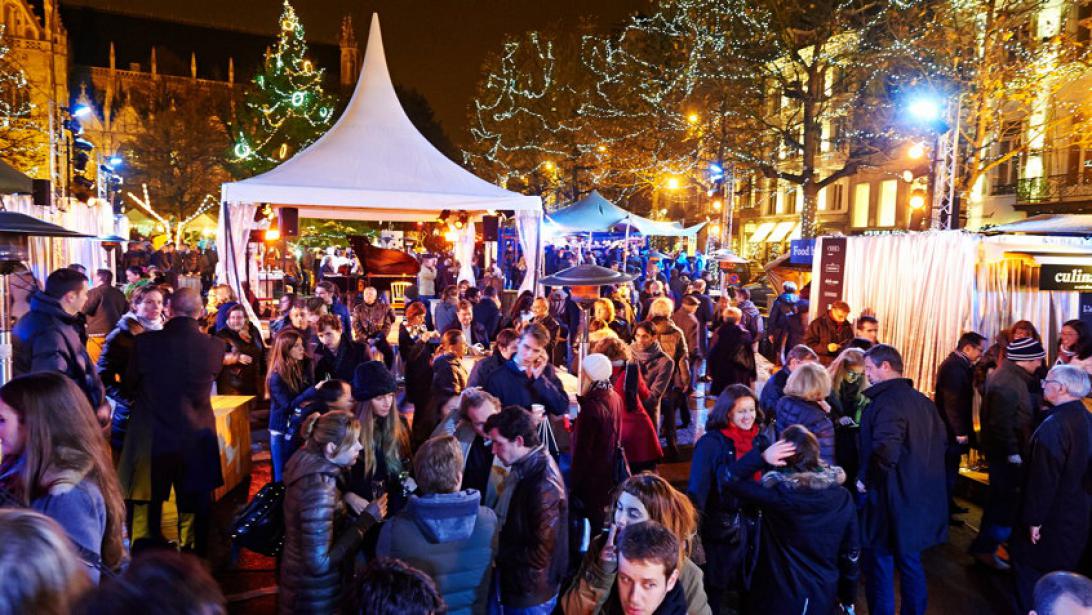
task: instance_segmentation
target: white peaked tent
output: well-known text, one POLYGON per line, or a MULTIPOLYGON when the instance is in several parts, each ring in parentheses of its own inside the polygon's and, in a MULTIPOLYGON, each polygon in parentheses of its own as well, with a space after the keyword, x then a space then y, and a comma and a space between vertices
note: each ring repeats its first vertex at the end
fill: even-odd
MULTIPOLYGON (((219 225, 219 279, 239 291, 245 275, 246 243, 258 203, 297 208, 302 218, 398 221, 434 220, 442 210, 468 212, 472 220, 491 210, 515 210, 521 243, 529 268, 521 289, 532 289, 538 260, 538 238, 542 215, 541 198, 510 192, 477 177, 445 157, 415 129, 399 103, 386 65, 378 17, 373 14, 362 70, 350 103, 336 123, 317 141, 277 167, 261 175, 223 185, 219 225)), ((464 265, 459 277, 474 280, 469 271, 474 238, 474 224, 467 224, 455 244, 456 257, 464 265)))

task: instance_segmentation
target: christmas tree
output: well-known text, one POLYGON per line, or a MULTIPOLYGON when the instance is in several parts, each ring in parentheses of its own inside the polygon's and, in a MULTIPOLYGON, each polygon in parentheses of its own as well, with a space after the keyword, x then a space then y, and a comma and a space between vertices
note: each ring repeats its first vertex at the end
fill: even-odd
POLYGON ((33 116, 36 107, 30 102, 30 90, 25 73, 18 65, 14 64, 9 54, 10 49, 5 40, 5 28, 0 24, 0 157, 22 171, 36 177, 40 176, 46 168, 48 141, 40 136, 43 132, 33 116))
POLYGON ((237 124, 232 127, 233 146, 229 157, 238 176, 249 176, 271 169, 314 141, 330 126, 335 106, 334 98, 325 94, 322 87, 324 70, 315 66, 306 56, 307 50, 303 28, 292 6, 286 0, 280 20, 280 33, 276 46, 267 53, 263 67, 253 79, 238 113, 237 124))

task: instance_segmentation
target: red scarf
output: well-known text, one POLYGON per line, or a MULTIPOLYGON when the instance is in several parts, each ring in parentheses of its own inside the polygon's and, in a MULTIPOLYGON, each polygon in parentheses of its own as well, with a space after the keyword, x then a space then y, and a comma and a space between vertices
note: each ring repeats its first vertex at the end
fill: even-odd
POLYGON ((735 450, 735 458, 738 460, 752 450, 754 440, 757 436, 759 431, 759 426, 756 421, 749 430, 744 430, 735 424, 730 422, 728 426, 720 430, 724 436, 733 442, 735 450))

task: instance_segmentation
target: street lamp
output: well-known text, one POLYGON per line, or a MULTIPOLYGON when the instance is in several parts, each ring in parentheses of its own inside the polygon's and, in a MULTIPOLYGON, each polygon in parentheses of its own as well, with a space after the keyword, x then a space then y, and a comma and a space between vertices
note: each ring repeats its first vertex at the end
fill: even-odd
POLYGON ((919 143, 914 143, 908 148, 907 153, 908 157, 915 160, 920 159, 925 156, 925 149, 923 144, 919 143))
POLYGON ((700 120, 700 116, 694 112, 690 112, 687 117, 687 122, 691 125, 696 125, 700 120))

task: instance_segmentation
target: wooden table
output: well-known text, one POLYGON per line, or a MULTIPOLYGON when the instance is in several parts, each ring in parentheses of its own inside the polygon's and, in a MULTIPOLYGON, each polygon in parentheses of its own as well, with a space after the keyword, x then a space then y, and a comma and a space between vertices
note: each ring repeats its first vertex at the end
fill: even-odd
POLYGON ((214 491, 213 497, 214 501, 221 499, 225 494, 238 485, 250 475, 252 467, 249 410, 255 398, 251 396, 226 396, 217 395, 210 398, 215 416, 220 455, 221 468, 225 484, 214 491))

